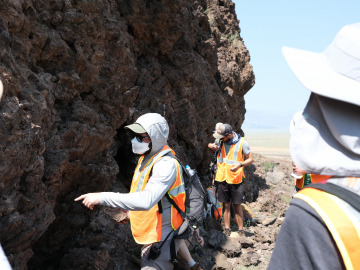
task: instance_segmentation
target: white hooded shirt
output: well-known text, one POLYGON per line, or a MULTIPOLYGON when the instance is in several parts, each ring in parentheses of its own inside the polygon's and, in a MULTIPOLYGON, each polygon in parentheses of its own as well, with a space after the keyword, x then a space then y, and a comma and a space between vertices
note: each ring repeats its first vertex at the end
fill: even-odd
MULTIPOLYGON (((140 211, 149 210, 161 200, 176 180, 176 160, 168 156, 164 156, 155 163, 152 170, 152 174, 143 191, 132 193, 126 193, 104 192, 101 193, 100 204, 113 207, 117 207, 125 210, 140 211)), ((160 115, 156 113, 149 113, 140 117, 136 120, 147 132, 150 137, 152 144, 151 152, 145 156, 139 169, 140 171, 143 166, 151 157, 155 155, 163 148, 167 141, 169 132, 169 128, 165 119, 160 115)), ((164 199, 162 206, 163 207, 162 222, 163 227, 161 240, 163 240, 172 229, 171 224, 171 205, 167 199, 164 199)), ((135 174, 139 174, 138 170, 135 174)))

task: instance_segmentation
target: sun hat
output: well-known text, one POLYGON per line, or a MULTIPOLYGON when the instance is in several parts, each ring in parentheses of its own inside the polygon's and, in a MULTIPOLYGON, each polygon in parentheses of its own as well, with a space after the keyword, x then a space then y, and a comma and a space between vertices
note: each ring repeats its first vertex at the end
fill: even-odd
POLYGON ((360 106, 360 23, 355 23, 343 27, 338 33, 331 44, 321 53, 317 53, 288 47, 283 47, 282 51, 287 62, 294 73, 301 83, 308 89, 317 94, 335 99, 351 103, 360 106))
POLYGON ((296 120, 293 124, 290 140, 290 152, 293 162, 309 173, 326 175, 343 176, 360 176, 360 23, 344 26, 324 52, 320 54, 294 49, 284 48, 283 52, 286 60, 296 76, 312 93, 308 102, 302 113, 296 115, 296 120))
POLYGON ((325 97, 312 93, 308 102, 301 116, 296 120, 293 132, 290 137, 290 152, 293 162, 305 171, 315 174, 341 176, 360 176, 360 106, 325 97))
POLYGON ((213 137, 217 138, 215 139, 220 139, 228 135, 233 133, 232 128, 229 124, 217 123, 216 128, 216 130, 214 132, 213 137))

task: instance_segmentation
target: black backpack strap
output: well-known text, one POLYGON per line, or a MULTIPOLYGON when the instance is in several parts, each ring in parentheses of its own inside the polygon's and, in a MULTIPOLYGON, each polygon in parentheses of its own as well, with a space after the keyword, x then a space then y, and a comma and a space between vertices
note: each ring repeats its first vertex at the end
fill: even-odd
MULTIPOLYGON (((162 214, 163 212, 162 205, 162 201, 161 199, 158 203, 158 205, 159 213, 162 214)), ((168 155, 173 157, 173 156, 175 157, 170 150, 169 152, 164 155, 164 156, 168 155)), ((149 179, 151 177, 152 173, 152 168, 149 175, 149 179)))
POLYGON ((184 219, 186 215, 185 212, 183 212, 175 202, 169 195, 167 192, 165 195, 166 197, 169 201, 176 209, 179 212, 183 219, 184 219))
POLYGON ((349 204, 358 211, 360 211, 360 196, 359 196, 353 192, 350 191, 337 185, 331 183, 327 183, 325 184, 311 184, 306 186, 305 188, 310 187, 320 190, 322 190, 326 192, 334 195, 338 197, 349 204))
MULTIPOLYGON (((178 206, 173 199, 169 196, 168 191, 165 195, 166 197, 169 201, 177 210, 183 218, 185 218, 185 214, 178 206)), ((163 156, 169 156, 175 159, 179 162, 180 166, 182 166, 182 167, 184 173, 184 169, 180 161, 177 157, 176 155, 175 155, 170 151, 163 156)), ((159 213, 161 213, 162 213, 161 199, 158 203, 159 209, 159 213), (161 212, 160 211, 161 209, 161 212)))
POLYGON ((175 239, 176 237, 174 236, 171 241, 170 244, 170 257, 172 262, 175 263, 178 261, 176 259, 177 255, 177 254, 175 246, 175 239))
POLYGON ((158 205, 159 213, 162 214, 163 213, 162 206, 162 201, 161 199, 158 203, 158 205))

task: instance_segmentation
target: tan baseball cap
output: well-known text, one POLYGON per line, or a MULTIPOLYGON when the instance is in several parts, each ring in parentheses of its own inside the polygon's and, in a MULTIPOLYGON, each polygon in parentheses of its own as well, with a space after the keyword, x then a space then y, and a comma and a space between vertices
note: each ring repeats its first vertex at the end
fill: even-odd
POLYGON ((214 132, 213 137, 217 138, 215 139, 220 139, 227 135, 232 134, 233 131, 231 126, 228 124, 222 124, 218 125, 217 123, 216 128, 216 130, 214 132))

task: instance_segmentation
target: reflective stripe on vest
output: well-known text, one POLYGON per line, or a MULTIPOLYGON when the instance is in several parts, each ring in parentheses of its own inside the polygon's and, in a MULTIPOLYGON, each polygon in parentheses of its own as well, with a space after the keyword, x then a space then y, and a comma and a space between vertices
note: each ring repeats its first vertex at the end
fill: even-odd
POLYGON ((356 217, 349 209, 350 206, 345 202, 339 198, 326 192, 312 188, 304 188, 293 196, 300 199, 301 199, 308 203, 321 216, 337 245, 345 265, 346 269, 360 269, 360 258, 359 254, 360 242, 360 229, 359 216, 356 217))
MULTIPOLYGON (((170 189, 169 189, 168 193, 171 199, 173 199, 177 206, 184 212, 185 212, 185 201, 186 197, 184 181, 181 172, 180 166, 178 162, 176 162, 176 179, 174 183, 170 189)), ((171 224, 173 229, 175 230, 180 227, 180 225, 183 223, 183 219, 177 209, 171 204, 171 224)))
MULTIPOLYGON (((158 203, 150 209, 146 211, 129 211, 131 228, 133 236, 136 242, 140 244, 148 244, 161 241, 162 225, 162 218, 158 208, 158 203)), ((150 177, 151 172, 154 165, 157 161, 169 152, 172 151, 166 144, 163 149, 156 155, 149 159, 143 169, 138 173, 141 164, 145 156, 141 156, 136 167, 131 186, 130 193, 139 192, 144 189, 150 177)), ((179 164, 180 163, 176 162, 176 179, 174 183, 171 187, 168 192, 169 195, 184 212, 185 210, 185 188, 179 164)), ((174 229, 176 229, 182 224, 183 220, 181 216, 175 208, 171 204, 171 224, 174 229)))
POLYGON ((296 180, 296 185, 298 189, 302 189, 305 186, 311 183, 318 183, 322 182, 331 178, 331 176, 324 175, 310 174, 304 174, 302 178, 296 180), (304 181, 307 175, 309 175, 310 181, 309 183, 304 183, 307 181, 304 181))
POLYGON ((242 151, 243 143, 245 139, 243 136, 236 144, 231 145, 228 153, 226 156, 225 145, 223 142, 222 146, 221 151, 219 151, 217 158, 217 172, 214 180, 221 182, 225 181, 230 184, 236 184, 241 183, 245 176, 243 167, 241 167, 235 172, 230 171, 230 168, 237 164, 244 161, 244 157, 242 151))

